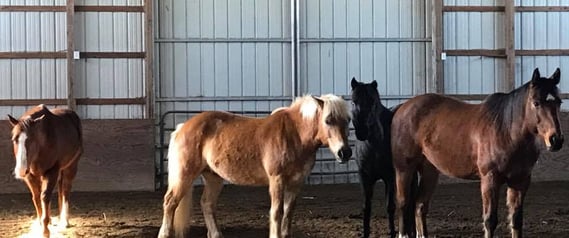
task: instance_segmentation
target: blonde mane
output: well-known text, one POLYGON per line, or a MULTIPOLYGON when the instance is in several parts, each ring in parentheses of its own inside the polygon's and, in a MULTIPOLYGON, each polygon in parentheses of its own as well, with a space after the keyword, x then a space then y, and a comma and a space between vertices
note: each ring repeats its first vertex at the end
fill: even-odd
MULTIPOLYGON (((316 97, 325 102, 324 103, 322 115, 322 120, 323 120, 330 115, 334 117, 348 119, 350 118, 350 113, 349 108, 345 100, 338 96, 331 94, 327 94, 319 97, 316 97)), ((318 111, 319 105, 317 100, 313 96, 309 95, 306 95, 301 97, 297 97, 294 101, 290 106, 290 108, 299 107, 300 112, 305 119, 311 119, 315 117, 318 111)), ((274 111, 283 110, 280 108, 274 111)))

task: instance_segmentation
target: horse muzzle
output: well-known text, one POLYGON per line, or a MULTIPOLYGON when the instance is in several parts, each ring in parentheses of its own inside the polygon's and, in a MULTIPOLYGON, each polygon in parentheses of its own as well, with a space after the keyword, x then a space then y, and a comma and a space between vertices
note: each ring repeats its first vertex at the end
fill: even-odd
POLYGON ((337 153, 337 157, 340 158, 339 164, 340 163, 342 164, 348 162, 352 155, 352 151, 350 147, 348 146, 343 146, 337 153))
POLYGON ((549 137, 550 146, 548 148, 548 150, 554 152, 558 151, 562 148, 564 141, 564 136, 561 134, 555 134, 549 137))

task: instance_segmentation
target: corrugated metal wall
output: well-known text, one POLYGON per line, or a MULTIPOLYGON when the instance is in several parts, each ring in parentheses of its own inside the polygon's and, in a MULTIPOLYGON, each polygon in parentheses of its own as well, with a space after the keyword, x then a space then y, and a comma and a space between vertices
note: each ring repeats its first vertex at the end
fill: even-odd
MULTIPOLYGON (((144 12, 76 12, 74 25, 75 31, 75 50, 83 52, 144 52, 144 12)), ((102 59, 90 58, 75 60, 76 71, 74 88, 75 98, 137 98, 144 97, 144 59, 102 59)), ((67 99, 67 59, 0 59, 0 99, 67 99)), ((66 21, 66 12, 0 12, 0 52, 62 52, 67 50, 66 21)), ((144 105, 116 105, 92 106, 78 105, 77 110, 82 119, 137 119, 144 118, 144 105)), ((0 5, 65 6, 66 0, 1 0, 0 5)), ((76 5, 89 5, 142 6, 142 0, 77 0, 76 5)), ((29 106, 1 106, 0 115, 11 114, 20 116, 29 106)))
POLYGON ((301 2, 300 26, 301 30, 300 83, 301 91, 317 94, 330 92, 341 95, 350 95, 349 79, 353 77, 368 82, 375 80, 379 82, 379 91, 388 106, 399 104, 401 100, 418 94, 425 93, 426 81, 429 75, 430 55, 430 2, 407 0, 398 1, 382 0, 349 1, 343 0, 310 0, 301 2))
MULTIPOLYGON (((516 25, 515 48, 527 50, 540 49, 569 49, 569 12, 525 12, 521 13, 516 13, 516 25)), ((569 92, 569 56, 518 56, 516 59, 516 87, 521 84, 530 80, 534 68, 539 67, 541 73, 548 76, 552 74, 557 67, 561 68, 561 77, 560 88, 563 93, 569 92)), ((516 0, 516 5, 525 6, 569 6, 569 0, 516 0)), ((569 105, 562 105, 563 108, 569 109, 569 105)))
MULTIPOLYGON (((0 59, 0 99, 12 99, 67 98, 67 76, 65 59, 0 59)), ((67 39, 65 31, 66 16, 64 12, 0 12, 0 52, 21 51, 63 51, 67 48, 66 43, 67 39)), ((38 1, 40 0, 30 1, 1 0, 0 5, 65 5, 65 0, 38 1)), ((2 106, 0 110, 0 115, 12 114, 19 116, 28 108, 19 106, 10 107, 2 106)))
POLYGON ((216 1, 178 1, 166 0, 158 2, 158 24, 156 53, 158 57, 158 87, 157 98, 160 113, 170 110, 241 110, 268 111, 273 108, 282 106, 290 101, 291 94, 290 55, 290 1, 249 0, 237 1, 226 0, 216 1), (270 97, 282 99, 273 101, 258 101, 254 98, 265 99, 270 97))
MULTIPOLYGON (((157 104, 157 114, 163 115, 172 110, 196 110, 267 111, 289 104, 292 96, 291 33, 291 0, 191 1, 162 0, 157 2, 157 20, 156 39, 157 104)), ((430 65, 430 4, 420 1, 405 0, 401 1, 302 0, 299 8, 300 48, 299 63, 298 95, 332 93, 346 96, 350 94, 349 79, 354 77, 367 82, 377 80, 385 103, 390 106, 417 94, 424 93, 430 65)), ((347 171, 356 171, 354 160, 347 165, 341 165, 330 159, 332 155, 325 149, 320 152, 313 173, 339 172, 335 175, 310 176, 309 183, 357 182, 356 174, 346 175, 347 171)), ((173 128, 175 124, 185 121, 192 114, 176 113, 165 116, 165 128, 173 128)), ((170 131, 165 131, 164 141, 167 142, 170 131)))
MULTIPOLYGON (((444 25, 444 49, 491 49, 504 48, 504 31, 502 26, 504 21, 504 13, 452 12, 444 13, 443 19, 444 25)), ((444 62, 444 87, 445 93, 454 94, 487 94, 496 92, 499 87, 499 81, 504 79, 505 71, 505 59, 475 56, 449 56, 444 62)), ((503 6, 503 0, 499 1, 491 0, 445 0, 444 4, 450 6, 458 5, 475 6, 503 6)))
MULTIPOLYGON (((448 12, 444 14, 444 49, 495 49, 504 48, 504 13, 448 12)), ((453 56, 444 61, 444 83, 445 93, 458 94, 487 94, 500 91, 499 81, 505 79, 505 59, 475 56, 453 56)), ((552 49, 569 49, 569 12, 515 12, 515 49, 531 50, 552 49)), ((569 56, 517 56, 515 67, 515 86, 517 87, 530 80, 534 68, 539 67, 542 74, 548 76, 553 73, 556 68, 569 69, 569 56)), ((443 4, 451 6, 503 6, 505 1, 483 0, 445 0, 443 4)), ((569 6, 569 0, 515 0, 515 6, 569 6)), ((560 87, 562 92, 569 92, 569 77, 563 72, 560 87)), ((562 107, 567 108, 567 104, 562 107)))
MULTIPOLYGON (((75 48, 81 51, 94 52, 144 52, 144 14, 139 12, 75 12, 75 48)), ((76 79, 75 89, 76 97, 97 98, 129 98, 144 97, 144 59, 82 59, 75 61, 76 79)), ((104 105, 100 106, 92 105, 80 105, 76 108, 86 118, 127 119, 144 118, 144 105, 104 105)), ((95 5, 128 6, 143 6, 143 0, 82 0, 75 3, 84 6, 95 5)))
MULTIPOLYGON (((144 13, 138 12, 75 12, 75 49, 84 52, 144 52, 144 13)), ((77 98, 131 98, 144 97, 144 59, 104 59, 90 58, 75 61, 76 74, 75 93, 77 98)), ((85 118, 102 119, 137 119, 144 118, 144 105, 78 105, 77 109, 85 118)), ((132 6, 143 6, 143 0, 77 0, 75 4, 85 6, 93 5, 132 6)))

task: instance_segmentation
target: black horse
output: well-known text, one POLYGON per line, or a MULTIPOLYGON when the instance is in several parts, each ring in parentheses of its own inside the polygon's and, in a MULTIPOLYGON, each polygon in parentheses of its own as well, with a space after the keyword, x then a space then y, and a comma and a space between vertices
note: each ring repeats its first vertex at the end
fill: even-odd
POLYGON ((381 179, 385 184, 385 188, 386 204, 389 222, 389 231, 391 237, 395 237, 394 217, 395 207, 394 197, 395 189, 395 171, 392 163, 391 144, 391 122, 396 108, 391 109, 386 108, 381 102, 377 87, 377 82, 373 81, 369 84, 358 82, 354 77, 351 81, 352 93, 352 113, 356 136, 355 157, 359 168, 358 171, 363 192, 365 199, 363 209, 363 237, 369 237, 370 231, 371 200, 375 183, 381 179))

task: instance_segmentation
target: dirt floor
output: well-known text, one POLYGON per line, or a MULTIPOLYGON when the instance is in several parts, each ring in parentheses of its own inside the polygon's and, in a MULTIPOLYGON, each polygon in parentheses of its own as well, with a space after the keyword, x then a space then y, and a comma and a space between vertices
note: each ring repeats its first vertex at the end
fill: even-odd
MULTIPOLYGON (((52 237, 156 237, 161 222, 162 212, 162 192, 84 193, 76 192, 72 197, 70 228, 64 231, 54 231, 52 237)), ((361 237, 360 191, 358 184, 331 185, 305 186, 298 201, 294 225, 295 237, 361 237)), ((437 188, 429 216, 430 232, 433 237, 482 237, 481 216, 481 206, 478 183, 462 184, 441 185, 437 188)), ((220 198, 218 218, 225 237, 234 237, 247 238, 268 236, 268 223, 269 199, 266 188, 226 186, 220 198)), ((531 185, 526 201, 524 228, 526 237, 567 237, 569 233, 569 182, 538 182, 531 185)), ((33 218, 35 212, 28 194, 0 195, 0 237, 33 237, 30 232, 33 218)), ((386 219, 382 185, 378 185, 375 192, 372 237, 386 237, 386 219)), ((199 206, 194 206, 195 212, 192 229, 190 233, 190 237, 206 237, 206 230, 199 206)), ((509 236, 507 227, 504 191, 500 200, 498 236, 503 237, 509 236)), ((201 187, 193 191, 201 194, 201 187)), ((197 194, 193 198, 200 198, 197 194)))

